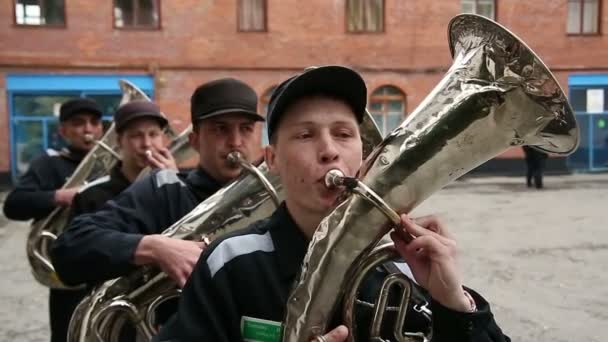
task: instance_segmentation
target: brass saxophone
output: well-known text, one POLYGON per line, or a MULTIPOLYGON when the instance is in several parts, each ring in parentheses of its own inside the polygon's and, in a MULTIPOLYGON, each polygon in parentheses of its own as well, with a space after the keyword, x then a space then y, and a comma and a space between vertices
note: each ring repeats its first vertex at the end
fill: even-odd
MULTIPOLYGON (((69 207, 56 207, 47 217, 33 222, 27 239, 26 250, 32 273, 34 277, 40 284, 52 288, 73 288, 66 285, 60 280, 50 260, 49 253, 50 245, 65 228, 70 212, 69 207)), ((62 187, 62 189, 84 186, 89 180, 94 180, 108 174, 113 167, 120 159, 120 155, 116 153, 117 147, 116 134, 113 122, 104 135, 87 154, 70 177, 62 187)), ((125 80, 119 80, 120 86, 123 94, 119 105, 135 100, 148 98, 144 93, 131 83, 125 80)))
MULTIPOLYGON (((528 145, 555 154, 570 154, 578 145, 578 130, 573 111, 558 83, 543 62, 517 37, 499 24, 478 15, 458 15, 450 21, 448 32, 450 49, 455 61, 445 76, 430 94, 405 121, 386 138, 365 161, 359 179, 343 177, 340 172, 330 171, 326 179, 327 186, 344 186, 353 193, 321 222, 310 244, 299 278, 287 304, 283 341, 309 341, 312 337, 325 334, 335 313, 341 313, 350 332, 349 341, 361 340, 356 334, 357 291, 366 272, 396 256, 395 252, 385 248, 383 238, 394 224, 399 224, 398 212, 408 213, 433 193, 470 170, 514 146, 528 145), (341 299, 346 303, 343 307, 337 306, 341 299)), ((401 288, 402 297, 391 341, 429 341, 433 332, 404 332, 403 326, 411 288, 411 280, 398 271, 387 277, 380 292, 386 294, 393 285, 401 288)), ((374 304, 375 312, 372 322, 363 323, 371 341, 379 341, 383 315, 387 299, 382 294, 374 304)))

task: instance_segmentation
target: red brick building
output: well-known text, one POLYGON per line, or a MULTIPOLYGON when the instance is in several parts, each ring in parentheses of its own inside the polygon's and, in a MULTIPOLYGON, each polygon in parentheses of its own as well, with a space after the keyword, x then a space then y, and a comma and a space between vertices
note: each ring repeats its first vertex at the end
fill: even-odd
MULTIPOLYGON (((577 96, 574 107, 584 115, 596 108, 608 80, 608 39, 602 33, 608 21, 608 8, 599 0, 555 0, 535 1, 513 0, 224 0, 117 0, 107 1, 61 0, 9 0, 0 5, 0 109, 0 171, 6 179, 24 169, 32 155, 57 143, 57 137, 53 135, 56 103, 73 96, 91 96, 101 101, 110 116, 119 94, 117 78, 130 78, 156 99, 178 130, 188 125, 190 95, 197 85, 219 77, 230 76, 238 78, 252 86, 260 96, 262 112, 269 92, 280 81, 307 66, 329 64, 348 65, 360 71, 368 83, 371 110, 378 115, 380 125, 389 129, 415 108, 438 82, 451 63, 446 31, 450 18, 464 11, 478 13, 492 17, 518 35, 535 50, 553 71, 564 89, 577 96)), ((600 121, 608 104, 601 100, 601 113, 583 124, 602 126, 601 131, 588 142, 603 141, 606 135, 600 121)), ((501 156, 502 160, 521 157, 521 150, 515 149, 501 156)), ((583 142, 584 153, 592 150, 583 142)))

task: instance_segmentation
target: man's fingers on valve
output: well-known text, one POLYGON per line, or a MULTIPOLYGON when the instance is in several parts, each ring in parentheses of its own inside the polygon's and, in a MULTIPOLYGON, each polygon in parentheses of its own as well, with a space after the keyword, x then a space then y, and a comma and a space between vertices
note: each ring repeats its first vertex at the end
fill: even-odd
POLYGON ((155 168, 163 169, 168 167, 168 164, 159 158, 158 155, 157 155, 148 159, 148 160, 152 166, 157 167, 155 168))
POLYGON ((161 158, 167 159, 171 158, 171 152, 166 148, 162 148, 158 150, 158 154, 163 157, 161 158))
POLYGON ((415 223, 429 230, 431 230, 440 235, 445 237, 452 238, 450 233, 444 223, 437 216, 433 215, 428 215, 426 216, 418 217, 414 219, 415 223))
POLYGON ((155 151, 154 152, 152 155, 153 156, 155 160, 161 161, 165 161, 167 159, 165 155, 162 150, 159 149, 155 151))
POLYGON ((426 235, 417 238, 406 246, 404 251, 408 254, 418 258, 422 257, 437 258, 450 258, 456 255, 455 243, 452 241, 446 244, 435 236, 426 235))
MULTIPOLYGON (((435 237, 445 244, 449 244, 450 238, 445 236, 426 227, 418 224, 413 220, 406 215, 402 215, 401 218, 402 226, 407 232, 415 237, 423 236, 427 235, 435 237)), ((439 229, 445 231, 445 229, 439 228, 439 229)))
POLYGON ((345 341, 349 334, 348 330, 345 325, 340 325, 328 333, 324 335, 320 335, 311 340, 311 342, 341 342, 345 341))
POLYGON ((162 148, 158 150, 156 155, 158 160, 163 163, 163 164, 165 168, 169 168, 177 170, 177 166, 176 161, 173 156, 170 150, 166 148, 162 148))
POLYGON ((179 277, 177 282, 179 287, 182 288, 184 287, 186 280, 186 278, 184 277, 179 277))
POLYGON ((418 217, 412 219, 413 222, 420 226, 440 234, 443 227, 442 224, 438 218, 434 215, 428 215, 424 216, 418 217))

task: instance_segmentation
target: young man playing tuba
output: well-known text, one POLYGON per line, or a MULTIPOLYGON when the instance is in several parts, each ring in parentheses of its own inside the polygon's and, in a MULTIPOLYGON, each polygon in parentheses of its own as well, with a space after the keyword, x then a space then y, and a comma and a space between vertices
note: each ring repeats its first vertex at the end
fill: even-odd
MULTIPOLYGON (((362 164, 362 144, 358 125, 363 119, 367 99, 365 83, 357 73, 347 68, 336 66, 327 66, 306 71, 283 82, 272 95, 267 120, 270 145, 264 150, 268 168, 279 175, 285 191, 285 200, 269 219, 260 221, 243 230, 215 240, 203 254, 182 293, 178 313, 161 331, 155 340, 164 342, 257 340, 246 327, 248 321, 280 327, 285 314, 288 297, 302 265, 310 240, 322 219, 334 209, 342 190, 326 187, 325 178, 328 171, 339 168, 346 176, 354 177, 362 164)), ((408 308, 409 331, 428 331, 432 325, 434 341, 509 341, 494 321, 488 303, 474 291, 463 287, 454 240, 449 236, 445 227, 434 217, 412 218, 402 214, 401 224, 391 236, 400 255, 407 263, 416 282, 415 289, 430 303, 432 321, 424 314, 408 308), (406 232, 416 238, 407 244, 402 236, 406 232)), ((349 333, 341 317, 335 317, 333 329, 324 336, 309 336, 313 341, 328 342, 344 341, 349 333)), ((363 286, 377 290, 386 274, 376 269, 363 286)), ((280 333, 270 337, 266 334, 267 341, 280 341, 280 333)))
MULTIPOLYGON (((162 115, 158 106, 152 102, 139 100, 130 102, 121 106, 114 115, 114 121, 121 157, 121 161, 115 165, 108 176, 100 178, 79 189, 73 200, 70 212, 71 220, 80 215, 96 211, 109 200, 115 197, 129 186, 136 178, 143 169, 149 166, 155 168, 168 168, 177 169, 175 162, 168 149, 164 147, 164 139, 163 129, 168 123, 167 119, 162 115)), ((90 289, 65 290, 62 316, 56 320, 56 337, 53 341, 65 341, 71 316, 76 307, 90 289)), ((70 268, 64 268, 64 264, 56 262, 55 269, 62 280, 77 283, 71 278, 78 277, 79 270, 70 268)))

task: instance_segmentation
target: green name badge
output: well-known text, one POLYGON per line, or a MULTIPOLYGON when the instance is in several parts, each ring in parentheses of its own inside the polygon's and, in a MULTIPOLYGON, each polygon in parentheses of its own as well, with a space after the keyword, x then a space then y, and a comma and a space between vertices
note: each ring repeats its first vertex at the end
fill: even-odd
POLYGON ((244 316, 241 318, 241 334, 244 341, 251 342, 280 342, 282 337, 282 323, 273 321, 244 316))

